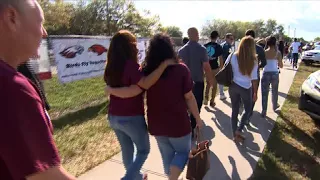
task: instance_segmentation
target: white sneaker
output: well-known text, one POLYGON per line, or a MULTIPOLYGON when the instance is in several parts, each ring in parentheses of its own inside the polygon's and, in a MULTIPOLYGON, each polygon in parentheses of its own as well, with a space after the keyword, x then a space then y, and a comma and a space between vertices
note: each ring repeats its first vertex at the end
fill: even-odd
POLYGON ((226 96, 224 95, 220 95, 220 100, 225 100, 226 98, 226 96))

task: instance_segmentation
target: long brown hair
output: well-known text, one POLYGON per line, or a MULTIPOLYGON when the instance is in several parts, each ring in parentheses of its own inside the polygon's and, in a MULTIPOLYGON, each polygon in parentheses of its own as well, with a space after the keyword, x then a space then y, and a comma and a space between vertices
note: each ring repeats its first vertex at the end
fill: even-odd
POLYGON ((122 81, 122 76, 123 74, 126 61, 133 61, 138 62, 138 55, 137 42, 136 37, 129 31, 125 30, 121 30, 115 34, 112 38, 110 44, 107 55, 107 63, 104 74, 104 80, 109 86, 114 87, 121 87, 123 86, 122 81))
POLYGON ((236 53, 238 59, 239 71, 244 75, 251 76, 252 71, 256 62, 257 62, 256 52, 255 43, 253 38, 249 36, 246 36, 241 39, 238 50, 236 53))

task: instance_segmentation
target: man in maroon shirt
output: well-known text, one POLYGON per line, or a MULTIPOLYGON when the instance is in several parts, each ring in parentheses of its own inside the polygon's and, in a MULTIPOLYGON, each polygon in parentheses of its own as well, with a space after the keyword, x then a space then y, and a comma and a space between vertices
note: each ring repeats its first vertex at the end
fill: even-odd
POLYGON ((45 30, 42 25, 43 21, 43 13, 41 8, 36 0, 1 0, 0 3, 0 116, 0 179, 3 180, 66 180, 75 179, 62 168, 60 158, 52 136, 52 125, 49 117, 45 109, 44 103, 40 97, 35 85, 27 79, 21 74, 16 71, 17 66, 37 53, 42 37, 47 35, 45 30))

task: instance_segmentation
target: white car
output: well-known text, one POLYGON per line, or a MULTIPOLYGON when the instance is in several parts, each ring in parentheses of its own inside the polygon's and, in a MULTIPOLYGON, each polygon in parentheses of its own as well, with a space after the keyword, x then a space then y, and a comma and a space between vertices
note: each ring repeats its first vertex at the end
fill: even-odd
POLYGON ((303 83, 301 87, 301 94, 299 100, 299 109, 305 112, 315 119, 320 119, 320 74, 320 70, 319 70, 315 72, 309 75, 309 76, 303 83))
POLYGON ((314 46, 316 47, 312 50, 309 50, 302 53, 302 57, 301 58, 303 62, 307 65, 311 65, 313 63, 320 63, 320 46, 314 46))

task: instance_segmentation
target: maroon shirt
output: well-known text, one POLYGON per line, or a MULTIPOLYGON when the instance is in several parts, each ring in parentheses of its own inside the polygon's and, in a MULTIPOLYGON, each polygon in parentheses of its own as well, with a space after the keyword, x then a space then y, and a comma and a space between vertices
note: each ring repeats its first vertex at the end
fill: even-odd
POLYGON ((44 103, 41 99, 38 92, 30 82, 21 74, 1 60, 0 61, 0 124, 0 179, 3 180, 23 180, 27 176, 47 170, 48 168, 60 165, 60 158, 52 136, 52 125, 44 107, 44 103))
POLYGON ((185 64, 177 64, 167 68, 166 76, 159 79, 155 85, 148 89, 147 94, 147 106, 148 128, 151 135, 159 136, 176 137, 181 137, 186 135, 191 132, 190 121, 188 113, 188 109, 184 95, 192 90, 193 84, 189 70, 185 64))
MULTIPOLYGON (((109 113, 110 115, 121 116, 131 116, 144 115, 144 110, 143 93, 131 98, 121 98, 111 95, 110 94, 109 113)), ((143 77, 142 74, 139 69, 140 68, 139 64, 135 62, 132 60, 127 60, 124 70, 122 78, 122 82, 124 86, 136 85, 141 79, 143 77)))

